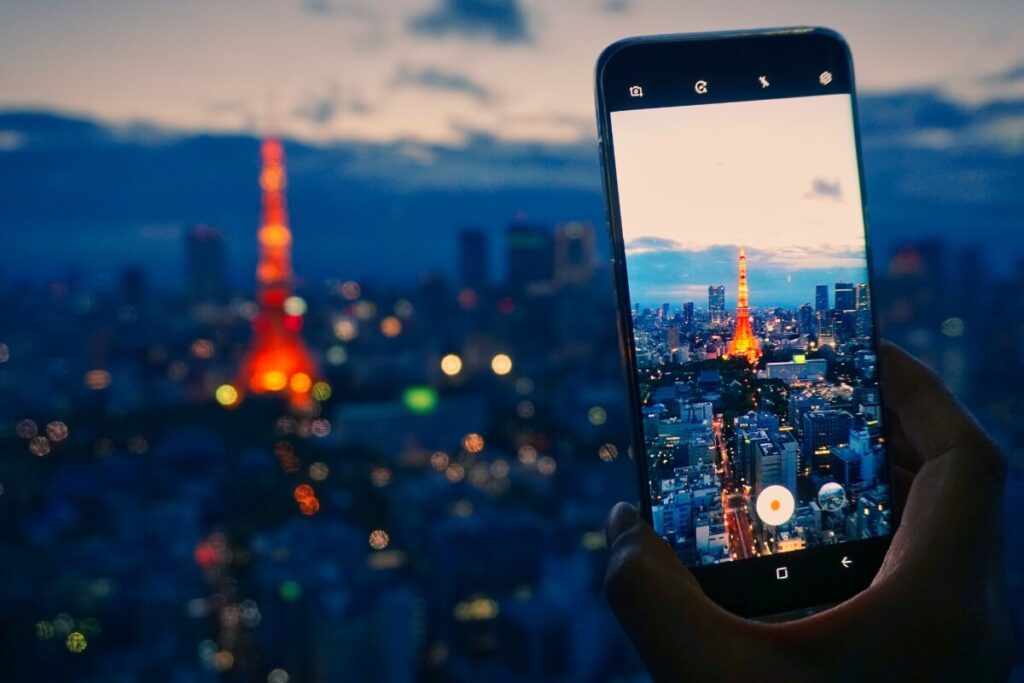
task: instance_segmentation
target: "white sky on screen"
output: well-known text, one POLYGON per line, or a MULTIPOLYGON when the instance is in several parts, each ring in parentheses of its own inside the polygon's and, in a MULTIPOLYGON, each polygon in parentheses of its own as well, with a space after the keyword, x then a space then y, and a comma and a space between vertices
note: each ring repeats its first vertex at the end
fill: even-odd
POLYGON ((812 280, 824 283, 849 278, 864 279, 864 232, 849 95, 822 96, 616 112, 612 114, 616 169, 631 288, 637 301, 670 296, 665 289, 665 274, 640 272, 637 267, 665 268, 665 258, 678 253, 678 286, 671 295, 696 298, 700 286, 719 281, 732 290, 735 282, 735 263, 721 262, 717 268, 684 255, 718 246, 746 246, 752 270, 766 278, 784 277, 794 288, 792 295, 778 291, 778 282, 764 280, 765 293, 779 300, 804 297, 812 280))

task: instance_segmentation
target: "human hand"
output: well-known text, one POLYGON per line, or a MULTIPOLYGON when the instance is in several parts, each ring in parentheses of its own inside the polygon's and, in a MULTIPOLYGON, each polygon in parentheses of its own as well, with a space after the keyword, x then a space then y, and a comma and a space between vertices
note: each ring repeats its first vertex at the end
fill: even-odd
POLYGON ((952 680, 1005 680, 1012 662, 1012 634, 1002 578, 1002 496, 1006 464, 998 447, 931 371, 897 347, 883 343, 881 365, 890 438, 887 447, 893 461, 893 493, 904 502, 901 522, 876 578, 866 590, 839 605, 809 617, 785 623, 762 623, 745 620, 720 608, 705 595, 691 573, 630 505, 619 503, 610 513, 606 529, 610 556, 605 588, 610 605, 657 681, 952 680))

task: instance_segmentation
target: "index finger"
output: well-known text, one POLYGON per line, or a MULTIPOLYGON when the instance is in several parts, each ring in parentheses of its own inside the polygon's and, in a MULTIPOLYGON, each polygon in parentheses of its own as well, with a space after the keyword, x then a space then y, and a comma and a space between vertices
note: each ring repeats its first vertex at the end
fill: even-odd
POLYGON ((953 451, 999 453, 990 438, 963 405, 955 398, 937 375, 922 363, 894 344, 883 340, 881 346, 883 385, 883 399, 890 411, 895 414, 904 434, 923 463, 953 451))

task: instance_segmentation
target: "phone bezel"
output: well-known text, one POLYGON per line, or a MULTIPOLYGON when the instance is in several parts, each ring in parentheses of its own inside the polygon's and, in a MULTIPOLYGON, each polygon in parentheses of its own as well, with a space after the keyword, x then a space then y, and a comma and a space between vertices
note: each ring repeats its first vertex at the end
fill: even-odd
MULTIPOLYGON (((600 156, 612 253, 612 263, 620 353, 624 363, 630 407, 631 453, 637 468, 642 516, 651 524, 650 486, 643 441, 641 399, 635 379, 637 367, 615 169, 610 112, 619 110, 808 96, 822 93, 806 78, 820 68, 814 64, 827 63, 837 84, 833 90, 850 94, 858 175, 860 187, 875 351, 879 342, 870 236, 852 62, 846 41, 835 31, 812 26, 773 29, 633 37, 614 43, 603 51, 596 64, 595 90, 600 156), (800 78, 776 80, 773 93, 743 92, 729 74, 738 74, 741 63, 755 70, 757 65, 747 64, 752 55, 773 67, 792 67, 805 52, 808 59, 819 58, 800 78), (683 87, 688 81, 678 72, 704 73, 692 65, 696 64, 723 77, 730 87, 695 96, 683 87), (614 72, 628 58, 627 73, 643 74, 643 83, 656 83, 655 89, 636 101, 609 94, 610 87, 622 88, 629 80, 614 72)), ((762 618, 774 615, 800 616, 853 596, 870 584, 883 560, 899 522, 900 508, 891 498, 892 522, 890 535, 733 562, 689 567, 708 596, 720 605, 742 616, 762 618), (774 577, 777 567, 786 566, 790 578, 782 581, 774 577), (853 555, 851 567, 841 561, 853 555)), ((887 452, 885 465, 891 487, 892 458, 887 452)), ((882 434, 888 440, 888 420, 882 419, 882 434)), ((877 388, 881 399, 884 391, 880 381, 877 388)))

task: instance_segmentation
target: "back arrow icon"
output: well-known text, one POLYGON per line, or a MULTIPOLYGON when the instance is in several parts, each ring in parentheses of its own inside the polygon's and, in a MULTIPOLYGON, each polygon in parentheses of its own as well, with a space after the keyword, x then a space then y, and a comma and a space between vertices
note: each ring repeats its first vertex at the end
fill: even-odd
POLYGON ((852 559, 851 561, 847 556, 844 556, 841 560, 841 564, 842 564, 844 568, 848 568, 852 563, 852 559))

